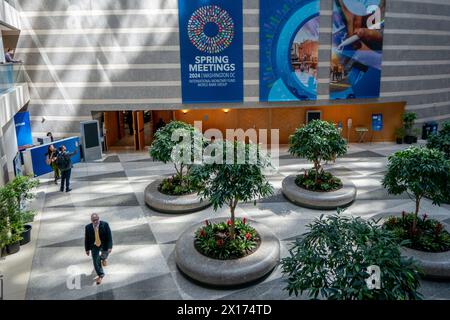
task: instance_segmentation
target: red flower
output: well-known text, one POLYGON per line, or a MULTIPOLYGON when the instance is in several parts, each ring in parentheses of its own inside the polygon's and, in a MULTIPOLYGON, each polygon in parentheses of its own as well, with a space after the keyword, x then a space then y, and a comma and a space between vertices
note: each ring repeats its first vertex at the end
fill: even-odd
POLYGON ((251 239, 251 234, 250 233, 246 233, 245 236, 246 239, 249 240, 251 239))
POLYGON ((242 221, 245 226, 247 219, 244 217, 242 221))
POLYGON ((203 229, 201 230, 199 235, 201 236, 199 237, 205 237, 206 235, 206 233, 203 229))
POLYGON ((216 245, 220 247, 222 247, 224 243, 225 242, 221 239, 220 239, 216 241, 216 245))
POLYGON ((208 224, 210 224, 208 220, 205 220, 205 225, 208 226, 210 225, 208 224))
POLYGON ((232 221, 230 219, 227 221, 227 225, 230 226, 232 225, 232 221))

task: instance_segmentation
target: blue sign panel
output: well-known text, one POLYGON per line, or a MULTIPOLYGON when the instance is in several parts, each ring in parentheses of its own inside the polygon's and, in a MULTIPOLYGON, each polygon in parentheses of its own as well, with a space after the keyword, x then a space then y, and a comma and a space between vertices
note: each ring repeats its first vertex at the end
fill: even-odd
POLYGON ((284 101, 317 100, 317 85, 319 41, 319 24, 320 0, 260 0, 260 101, 284 101))
POLYGON ((243 9, 242 0, 188 0, 179 0, 179 21, 182 97, 183 103, 232 102, 243 102, 243 9))
POLYGON ((330 71, 330 99, 378 98, 380 94, 380 85, 381 75, 384 20, 386 0, 334 0, 332 19, 332 53, 330 71))
POLYGON ((14 118, 16 134, 18 146, 19 147, 32 145, 33 144, 32 139, 32 134, 31 129, 29 112, 20 112, 15 115, 14 118))
POLYGON ((46 162, 46 155, 48 151, 48 146, 52 144, 58 149, 62 145, 66 146, 68 152, 73 152, 77 149, 77 153, 71 158, 73 164, 81 162, 80 152, 80 148, 79 137, 75 137, 62 140, 56 141, 52 143, 38 146, 30 149, 33 169, 34 176, 40 176, 47 173, 51 172, 52 168, 46 162))
POLYGON ((373 114, 372 117, 372 131, 381 131, 383 127, 383 119, 382 114, 373 114))

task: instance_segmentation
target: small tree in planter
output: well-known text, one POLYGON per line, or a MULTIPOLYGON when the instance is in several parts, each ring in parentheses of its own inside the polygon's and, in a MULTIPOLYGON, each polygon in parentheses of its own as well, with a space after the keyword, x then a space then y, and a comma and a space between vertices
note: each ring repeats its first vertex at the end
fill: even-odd
MULTIPOLYGON (((430 148, 439 150, 444 153, 446 159, 450 160, 450 121, 444 123, 442 129, 436 134, 429 136, 427 143, 427 147, 430 148)), ((448 183, 445 202, 450 204, 450 180, 448 183)))
POLYGON ((235 210, 239 202, 256 201, 255 199, 268 196, 273 193, 273 189, 263 173, 263 169, 271 165, 268 155, 262 155, 255 144, 245 144, 238 142, 218 141, 211 144, 214 150, 214 157, 210 159, 205 159, 205 164, 192 168, 191 176, 202 185, 199 195, 210 200, 215 211, 227 204, 230 209, 230 219, 225 223, 212 224, 207 221, 205 226, 196 232, 196 246, 205 255, 221 259, 238 258, 247 254, 256 248, 259 239, 256 231, 247 223, 246 219, 236 220, 235 210))
POLYGON ((306 292, 312 298, 322 297, 332 300, 393 300, 420 299, 421 295, 417 291, 420 285, 419 280, 419 271, 413 262, 402 257, 395 237, 390 233, 374 222, 338 214, 326 217, 322 216, 307 227, 311 230, 296 240, 294 245, 290 250, 290 256, 282 260, 283 273, 288 276, 286 288, 290 295, 306 292), (370 287, 368 283, 370 275, 368 271, 370 266, 379 266, 381 284, 370 287))
POLYGON ((337 128, 331 123, 319 120, 314 120, 307 125, 296 130, 294 134, 289 137, 289 151, 292 155, 305 158, 314 164, 313 170, 305 170, 304 174, 297 177, 296 181, 297 185, 306 189, 313 191, 332 191, 338 189, 342 186, 342 182, 338 178, 334 177, 329 173, 324 172, 322 164, 325 161, 333 161, 338 157, 347 153, 347 143, 341 136, 337 128))
POLYGON ((443 152, 448 160, 450 160, 450 121, 444 123, 442 129, 436 134, 434 134, 428 137, 427 146, 429 148, 431 148, 439 150, 443 152))
POLYGON ((178 121, 173 121, 168 124, 156 132, 154 139, 149 151, 152 158, 157 161, 165 163, 172 162, 176 171, 175 175, 163 181, 160 187, 161 192, 172 195, 182 195, 191 193, 196 191, 196 187, 189 178, 189 172, 196 159, 196 155, 200 154, 203 146, 203 136, 194 127, 186 123, 178 121))
MULTIPOLYGON (((444 241, 444 247, 446 247, 445 243, 450 240, 446 235, 446 231, 441 227, 436 227, 439 223, 431 219, 425 224, 418 224, 421 199, 426 196, 432 200, 434 204, 439 205, 446 198, 446 190, 450 176, 450 162, 445 158, 443 153, 437 150, 420 147, 411 147, 405 150, 396 152, 388 158, 387 172, 382 182, 383 186, 387 189, 389 193, 397 195, 406 192, 415 203, 415 210, 409 218, 405 213, 402 218, 392 218, 385 224, 388 228, 394 230, 403 239, 409 239, 413 243, 409 245, 417 249, 427 250, 427 246, 420 245, 424 242, 430 241, 429 236, 436 236, 433 241, 444 241)), ((450 242, 448 242, 448 249, 450 249, 450 242)))

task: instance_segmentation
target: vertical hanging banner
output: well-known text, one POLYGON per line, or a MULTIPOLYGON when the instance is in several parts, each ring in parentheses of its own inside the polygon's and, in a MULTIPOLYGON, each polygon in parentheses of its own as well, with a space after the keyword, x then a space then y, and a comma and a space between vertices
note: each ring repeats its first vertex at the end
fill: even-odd
POLYGON ((179 23, 182 93, 183 103, 232 102, 243 102, 243 7, 242 0, 179 0, 179 23))
POLYGON ((260 101, 284 101, 317 100, 317 79, 319 35, 320 0, 260 0, 260 101))
POLYGON ((332 29, 332 54, 330 68, 330 99, 379 98, 380 90, 384 20, 386 0, 333 0, 332 29))

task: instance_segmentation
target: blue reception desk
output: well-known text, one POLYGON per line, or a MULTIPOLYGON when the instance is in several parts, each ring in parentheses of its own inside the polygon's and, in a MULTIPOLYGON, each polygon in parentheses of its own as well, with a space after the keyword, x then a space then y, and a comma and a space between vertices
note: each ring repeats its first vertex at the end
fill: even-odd
POLYGON ((72 152, 77 148, 77 154, 72 157, 73 164, 81 162, 80 151, 80 141, 79 137, 72 137, 70 138, 64 139, 56 141, 46 144, 27 149, 23 151, 24 168, 25 174, 29 175, 38 176, 43 175, 52 171, 52 169, 46 162, 46 154, 48 151, 48 146, 52 144, 58 149, 61 145, 65 145, 68 151, 72 152), (76 142, 79 145, 76 148, 76 142))

